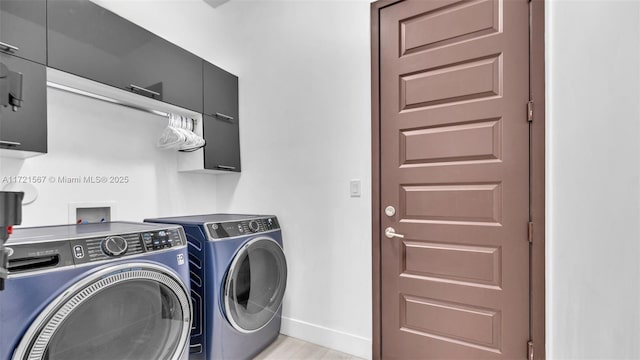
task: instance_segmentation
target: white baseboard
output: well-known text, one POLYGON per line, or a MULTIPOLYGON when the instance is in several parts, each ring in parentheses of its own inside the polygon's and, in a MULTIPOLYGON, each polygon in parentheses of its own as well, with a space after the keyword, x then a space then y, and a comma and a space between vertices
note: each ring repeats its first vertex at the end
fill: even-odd
POLYGON ((293 337, 342 352, 366 359, 372 359, 372 341, 370 339, 325 327, 299 320, 283 317, 282 318, 281 333, 285 335, 293 337))

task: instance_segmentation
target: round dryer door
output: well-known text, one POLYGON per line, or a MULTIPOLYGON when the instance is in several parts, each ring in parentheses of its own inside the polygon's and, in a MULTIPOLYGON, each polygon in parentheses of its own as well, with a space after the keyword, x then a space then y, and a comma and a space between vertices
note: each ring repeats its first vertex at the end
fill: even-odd
POLYGON ((191 320, 191 305, 186 288, 180 279, 161 267, 149 264, 135 263, 111 267, 92 275, 75 285, 52 302, 31 325, 15 352, 12 360, 74 360, 157 359, 178 360, 187 346, 191 320))
POLYGON ((279 244, 270 238, 257 238, 246 243, 238 252, 234 258, 227 274, 223 292, 224 296, 224 308, 226 317, 231 325, 237 330, 244 333, 254 332, 266 326, 276 314, 281 304, 286 286, 287 270, 285 256, 279 244))

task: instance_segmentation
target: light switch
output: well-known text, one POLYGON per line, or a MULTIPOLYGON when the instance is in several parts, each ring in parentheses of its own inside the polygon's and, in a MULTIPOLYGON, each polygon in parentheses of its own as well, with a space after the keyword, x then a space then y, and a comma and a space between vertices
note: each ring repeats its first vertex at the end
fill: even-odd
POLYGON ((361 195, 361 182, 359 179, 355 179, 350 181, 350 196, 353 197, 360 197, 361 195))

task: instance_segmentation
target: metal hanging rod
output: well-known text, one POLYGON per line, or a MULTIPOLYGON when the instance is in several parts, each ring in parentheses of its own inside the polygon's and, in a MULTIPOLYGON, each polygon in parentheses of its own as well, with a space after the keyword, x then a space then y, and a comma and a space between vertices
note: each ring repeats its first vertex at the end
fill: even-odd
POLYGON ((110 103, 115 104, 129 108, 164 117, 169 118, 170 114, 168 113, 125 102, 108 97, 64 85, 55 82, 47 81, 47 86, 53 88, 91 98, 110 103))

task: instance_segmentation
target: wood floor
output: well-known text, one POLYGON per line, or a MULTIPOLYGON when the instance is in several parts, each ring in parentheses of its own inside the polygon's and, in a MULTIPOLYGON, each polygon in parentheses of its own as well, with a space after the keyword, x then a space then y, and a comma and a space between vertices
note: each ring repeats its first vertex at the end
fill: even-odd
POLYGON ((285 360, 290 359, 303 360, 360 360, 360 358, 323 347, 294 338, 283 335, 280 335, 269 347, 253 359, 256 360, 285 360))

